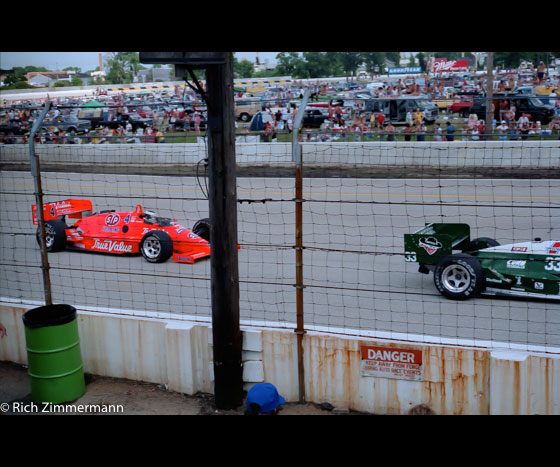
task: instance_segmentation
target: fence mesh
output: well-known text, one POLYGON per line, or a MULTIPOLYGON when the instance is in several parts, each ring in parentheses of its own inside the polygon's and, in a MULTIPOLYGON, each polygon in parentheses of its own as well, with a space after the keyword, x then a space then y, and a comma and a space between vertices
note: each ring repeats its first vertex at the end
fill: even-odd
MULTIPOLYGON (((301 138, 303 169, 304 320, 306 329, 441 343, 536 348, 557 352, 560 348, 560 301, 483 296, 464 301, 450 300, 437 293, 432 276, 419 273, 417 264, 405 261, 403 237, 430 223, 469 223, 472 237, 491 237, 502 245, 535 240, 560 240, 560 206, 559 149, 558 140, 516 141, 380 141, 362 133, 358 142, 351 133, 330 133, 330 142, 303 131, 301 138)), ((208 217, 207 185, 205 159, 209 157, 204 131, 195 141, 172 144, 168 134, 165 144, 138 143, 88 144, 37 144, 45 204, 73 198, 91 200, 94 212, 113 210, 117 213, 134 211, 137 204, 190 230, 198 220, 208 217)), ((263 142, 240 133, 236 148, 240 295, 240 310, 242 322, 294 328, 296 323, 295 206, 295 170, 290 142, 263 142)), ((162 263, 150 263, 140 254, 96 253, 66 249, 48 254, 53 301, 101 310, 210 320, 210 260, 206 257, 191 264, 168 260, 162 263)), ((30 208, 35 201, 27 144, 0 145, 1 162, 0 209, 0 295, 4 300, 39 301, 43 299, 41 260, 30 208)))

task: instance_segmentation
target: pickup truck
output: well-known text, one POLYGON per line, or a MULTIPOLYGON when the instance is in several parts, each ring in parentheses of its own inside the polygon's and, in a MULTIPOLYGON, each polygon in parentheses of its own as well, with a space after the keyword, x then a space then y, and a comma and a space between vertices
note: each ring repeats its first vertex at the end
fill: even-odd
POLYGON ((461 117, 467 117, 470 113, 470 109, 473 104, 472 100, 460 100, 452 103, 448 106, 447 111, 451 113, 459 113, 461 117))
POLYGON ((135 131, 139 128, 145 129, 147 126, 151 126, 153 122, 151 118, 141 118, 138 114, 132 113, 126 114, 119 114, 114 118, 110 120, 106 119, 99 122, 99 125, 107 127, 111 129, 117 128, 121 126, 125 127, 129 121, 132 126, 132 130, 135 131))
POLYGON ((318 109, 306 109, 303 117, 302 124, 303 127, 307 127, 318 128, 322 125, 325 120, 329 120, 329 116, 325 113, 318 109))
POLYGON ((90 120, 84 120, 78 119, 74 117, 65 115, 50 119, 46 119, 42 122, 41 127, 47 129, 53 127, 66 131, 68 133, 83 133, 87 130, 89 131, 92 127, 90 120))
MULTIPOLYGON (((543 126, 547 124, 554 118, 554 107, 541 101, 537 96, 532 96, 521 94, 498 93, 493 94, 494 112, 494 117, 499 121, 499 105, 501 101, 505 99, 516 107, 515 119, 517 120, 524 114, 528 114, 531 121, 540 121, 543 126)), ((486 98, 474 98, 470 113, 476 114, 479 119, 486 119, 486 98)))

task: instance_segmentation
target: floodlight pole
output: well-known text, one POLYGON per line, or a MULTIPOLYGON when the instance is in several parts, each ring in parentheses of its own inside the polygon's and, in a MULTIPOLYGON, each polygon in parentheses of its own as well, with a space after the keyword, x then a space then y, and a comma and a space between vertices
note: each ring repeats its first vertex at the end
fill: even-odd
POLYGON ((208 142, 209 152, 208 163, 209 201, 211 257, 211 283, 214 385, 216 406, 220 409, 228 410, 237 408, 243 403, 242 336, 239 323, 239 284, 238 261, 236 171, 233 87, 233 53, 224 53, 225 59, 224 64, 206 66, 206 92, 208 115, 208 142))

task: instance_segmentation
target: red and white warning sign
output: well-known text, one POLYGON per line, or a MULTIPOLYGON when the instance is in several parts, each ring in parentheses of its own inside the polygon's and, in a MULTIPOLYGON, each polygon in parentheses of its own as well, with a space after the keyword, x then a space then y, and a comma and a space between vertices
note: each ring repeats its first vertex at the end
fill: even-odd
POLYGON ((423 373, 422 350, 401 349, 395 348, 362 345, 361 348, 361 376, 369 376, 390 378, 423 381, 423 373))

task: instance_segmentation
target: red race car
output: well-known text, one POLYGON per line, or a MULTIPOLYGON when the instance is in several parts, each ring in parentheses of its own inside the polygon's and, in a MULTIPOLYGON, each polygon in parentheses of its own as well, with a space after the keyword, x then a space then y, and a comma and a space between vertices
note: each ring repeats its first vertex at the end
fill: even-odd
MULTIPOLYGON (((47 251, 54 252, 69 248, 97 252, 121 254, 140 252, 147 261, 153 263, 164 262, 172 256, 174 261, 192 263, 196 260, 210 256, 210 246, 209 242, 210 228, 209 219, 201 219, 195 223, 191 231, 177 223, 175 219, 159 217, 153 212, 144 210, 139 203, 133 211, 116 212, 111 210, 92 213, 92 203, 88 200, 69 199, 43 205, 43 212, 45 223, 46 243, 47 251), (73 225, 67 225, 65 217, 78 219, 73 225)), ((38 225, 36 205, 32 205, 34 225, 38 225)), ((37 240, 40 245, 40 229, 37 230, 37 240)))

